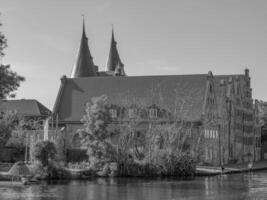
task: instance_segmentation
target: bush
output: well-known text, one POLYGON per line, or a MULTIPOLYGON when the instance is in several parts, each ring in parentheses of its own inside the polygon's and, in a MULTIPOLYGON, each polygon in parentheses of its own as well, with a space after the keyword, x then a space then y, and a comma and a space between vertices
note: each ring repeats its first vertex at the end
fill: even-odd
POLYGON ((85 149, 86 150, 82 149, 68 149, 67 152, 67 162, 72 162, 74 163, 79 162, 77 163, 84 161, 88 161, 88 159, 87 150, 85 149))
POLYGON ((53 161, 55 159, 57 151, 56 150, 54 143, 53 143, 49 141, 41 141, 36 144, 34 148, 33 155, 35 159, 41 162, 41 163, 44 167, 48 167, 52 160, 53 161))
POLYGON ((163 150, 162 150, 152 156, 151 160, 151 164, 156 170, 157 174, 159 174, 163 176, 189 176, 194 175, 195 169, 196 164, 191 155, 187 153, 179 153, 171 151, 163 150))

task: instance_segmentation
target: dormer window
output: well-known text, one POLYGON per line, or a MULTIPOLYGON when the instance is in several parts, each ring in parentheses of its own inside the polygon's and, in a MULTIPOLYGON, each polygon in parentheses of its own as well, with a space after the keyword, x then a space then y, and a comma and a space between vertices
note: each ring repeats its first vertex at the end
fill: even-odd
POLYGON ((151 108, 150 110, 149 108, 149 117, 150 119, 154 119, 157 118, 157 110, 155 108, 151 108))
POLYGON ((110 109, 110 111, 109 109, 110 115, 112 119, 117 118, 117 110, 115 109, 110 109))

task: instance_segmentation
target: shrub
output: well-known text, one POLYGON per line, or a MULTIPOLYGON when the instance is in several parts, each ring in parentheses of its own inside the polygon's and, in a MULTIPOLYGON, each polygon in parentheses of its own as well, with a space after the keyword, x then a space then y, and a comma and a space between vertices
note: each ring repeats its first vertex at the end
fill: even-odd
POLYGON ((110 132, 108 131, 108 127, 111 121, 111 119, 108 107, 107 98, 104 94, 103 96, 92 98, 91 102, 87 103, 86 108, 86 113, 83 117, 82 121, 84 122, 84 129, 80 131, 80 134, 82 139, 82 143, 88 147, 87 154, 89 156, 89 160, 93 168, 102 168, 105 163, 114 161, 114 156, 116 152, 114 147, 109 140, 110 138, 110 132))
POLYGON ((57 151, 56 150, 54 143, 53 143, 49 141, 42 141, 40 142, 39 142, 35 145, 33 153, 34 158, 42 163, 43 166, 45 167, 49 166, 50 162, 54 160, 56 156, 57 151))

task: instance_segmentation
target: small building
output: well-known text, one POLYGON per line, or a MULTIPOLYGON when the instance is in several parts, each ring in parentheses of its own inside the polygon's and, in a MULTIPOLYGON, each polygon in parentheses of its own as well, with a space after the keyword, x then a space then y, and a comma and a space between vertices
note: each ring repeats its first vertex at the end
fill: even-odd
MULTIPOLYGON (((17 138, 17 136, 20 140, 23 136, 25 139, 25 145, 28 146, 33 145, 33 138, 35 141, 43 139, 43 130, 44 122, 48 117, 52 115, 52 112, 45 106, 37 100, 33 99, 16 99, 14 100, 0 100, 0 112, 5 112, 10 111, 15 112, 19 119, 24 121, 23 130, 19 129, 13 130, 12 135, 13 138, 17 138)), ((0 157, 1 162, 6 161, 12 162, 23 159, 25 152, 20 152, 14 147, 2 147, 0 157)), ((27 149, 26 147, 26 155, 28 156, 27 149)))
POLYGON ((52 113, 50 110, 37 100, 33 99, 16 99, 14 100, 1 100, 0 103, 0 110, 1 112, 8 111, 15 111, 19 117, 23 118, 24 119, 46 119, 49 115, 50 117, 52 113))

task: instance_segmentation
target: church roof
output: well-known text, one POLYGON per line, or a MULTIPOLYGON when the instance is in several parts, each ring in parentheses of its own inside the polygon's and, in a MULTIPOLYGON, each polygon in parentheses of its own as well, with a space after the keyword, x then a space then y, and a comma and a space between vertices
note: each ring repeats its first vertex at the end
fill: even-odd
POLYGON ((91 55, 88 44, 88 39, 85 32, 85 26, 83 21, 83 29, 82 36, 79 49, 78 48, 78 52, 76 62, 73 67, 72 73, 71 74, 71 78, 84 77, 92 76, 96 76, 95 66, 93 61, 93 57, 91 55))
POLYGON ((56 103, 54 109, 54 114, 58 114, 60 121, 71 122, 79 122, 85 112, 85 104, 90 101, 92 97, 100 96, 104 94, 107 95, 111 104, 129 106, 133 104, 144 105, 150 105, 155 104, 171 112, 175 110, 180 113, 181 117, 186 120, 199 121, 203 113, 204 97, 206 88, 207 78, 207 74, 202 74, 198 75, 183 75, 147 76, 109 77, 111 76, 101 77, 79 78, 64 78, 56 103))
POLYGON ((34 99, 21 99, 17 100, 4 100, 0 101, 0 111, 8 111, 13 110, 11 111, 16 111, 19 116, 29 116, 42 117, 49 116, 52 112, 46 107, 38 101, 34 99))
POLYGON ((118 51, 117 46, 117 41, 116 43, 114 36, 114 32, 112 28, 112 34, 110 48, 108 60, 107 65, 107 71, 115 71, 115 70, 117 66, 122 64, 118 51))

